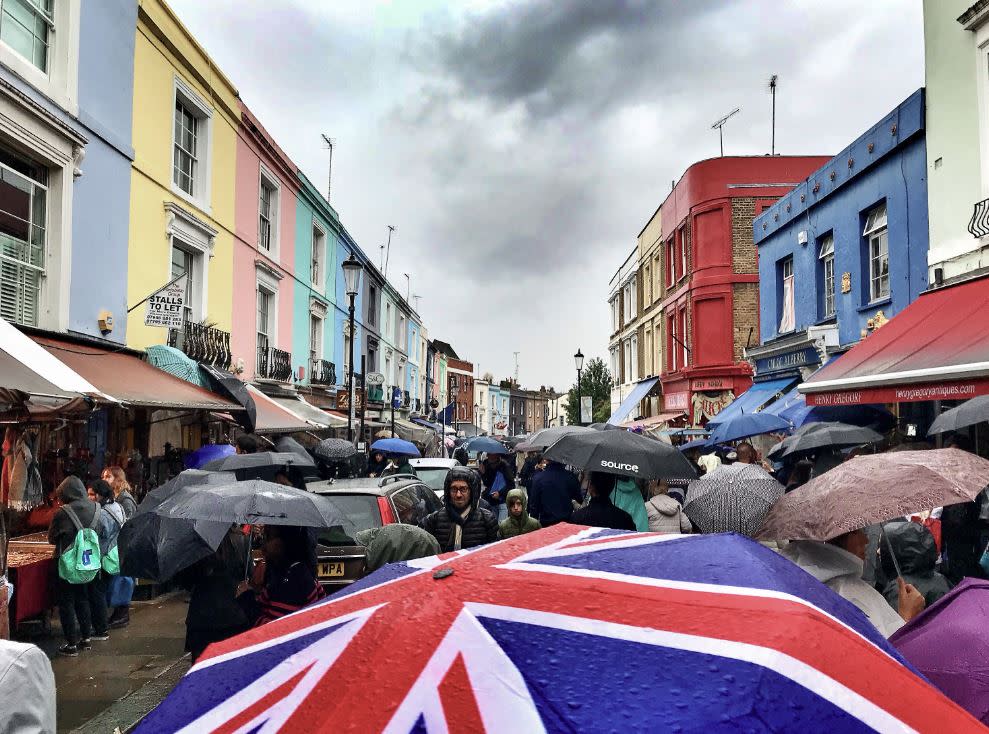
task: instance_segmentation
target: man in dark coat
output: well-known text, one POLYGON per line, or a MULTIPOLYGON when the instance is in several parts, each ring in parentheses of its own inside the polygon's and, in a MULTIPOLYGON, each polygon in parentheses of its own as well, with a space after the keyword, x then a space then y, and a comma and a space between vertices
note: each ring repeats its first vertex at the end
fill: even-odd
MULTIPOLYGON (((61 655, 76 656, 80 647, 87 648, 91 646, 91 639, 108 640, 108 623, 105 604, 91 606, 90 597, 95 592, 94 581, 84 584, 71 584, 58 576, 57 584, 59 616, 66 643, 58 650, 61 655)), ((86 488, 80 479, 70 475, 57 487, 57 494, 64 506, 54 514, 48 533, 48 542, 55 546, 55 562, 75 541, 77 530, 65 508, 72 508, 82 528, 91 528, 99 508, 98 504, 88 499, 86 488)))
POLYGON ((443 552, 470 548, 495 541, 498 537, 498 520, 491 511, 479 507, 481 488, 480 476, 475 471, 455 466, 447 474, 444 484, 444 508, 427 516, 420 525, 435 537, 443 552))
POLYGON ((634 521, 628 513, 616 507, 611 501, 610 496, 616 484, 616 476, 600 472, 591 472, 588 476, 588 488, 590 499, 588 505, 574 512, 570 521, 574 524, 622 530, 636 531, 636 526, 634 521))
POLYGON ((558 462, 547 460, 545 468, 535 474, 532 480, 528 508, 530 515, 538 520, 543 528, 560 522, 569 521, 573 512, 573 502, 581 503, 580 485, 575 475, 558 462))
POLYGON ((526 488, 527 492, 531 492, 532 486, 532 482, 538 470, 537 467, 542 461, 542 455, 538 452, 530 452, 527 456, 519 473, 519 483, 526 488))

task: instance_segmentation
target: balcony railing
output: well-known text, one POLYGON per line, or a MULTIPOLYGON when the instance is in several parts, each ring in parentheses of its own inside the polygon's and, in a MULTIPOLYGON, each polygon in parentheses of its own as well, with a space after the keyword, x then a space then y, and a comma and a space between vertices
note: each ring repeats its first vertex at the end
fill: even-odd
POLYGON ((310 374, 310 383, 320 385, 336 385, 336 373, 334 363, 321 359, 314 359, 311 361, 310 374))
POLYGON ((968 226, 968 231, 975 237, 981 237, 989 235, 989 198, 977 202, 974 206, 973 213, 968 226))
POLYGON ((291 356, 288 352, 275 348, 267 347, 267 340, 262 340, 258 345, 256 374, 258 378, 286 381, 292 376, 291 356))
POLYGON ((228 369, 232 358, 230 342, 230 333, 209 325, 190 321, 186 321, 181 329, 170 329, 168 337, 168 346, 179 349, 191 359, 223 369, 228 369))

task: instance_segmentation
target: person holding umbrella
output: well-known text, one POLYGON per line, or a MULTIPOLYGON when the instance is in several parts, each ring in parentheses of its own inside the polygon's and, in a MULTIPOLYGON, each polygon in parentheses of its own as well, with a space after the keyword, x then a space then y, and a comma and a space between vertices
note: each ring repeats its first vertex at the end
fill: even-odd
POLYGON ((407 455, 394 453, 388 456, 388 462, 386 468, 380 476, 390 476, 398 474, 405 474, 417 476, 415 471, 411 464, 407 455))
POLYGON ((367 466, 367 476, 370 478, 380 477, 388 466, 388 459, 382 451, 376 450, 372 451, 367 466))
POLYGON ((615 506, 612 502, 610 496, 615 487, 617 475, 594 471, 587 473, 587 483, 590 500, 587 506, 580 508, 573 513, 571 520, 573 524, 632 531, 637 531, 635 522, 629 514, 615 506))
POLYGON ((569 522, 574 510, 574 503, 579 504, 582 499, 580 483, 575 475, 566 469, 562 463, 551 460, 544 460, 545 467, 533 477, 531 490, 529 496, 529 512, 545 528, 561 522, 569 522))

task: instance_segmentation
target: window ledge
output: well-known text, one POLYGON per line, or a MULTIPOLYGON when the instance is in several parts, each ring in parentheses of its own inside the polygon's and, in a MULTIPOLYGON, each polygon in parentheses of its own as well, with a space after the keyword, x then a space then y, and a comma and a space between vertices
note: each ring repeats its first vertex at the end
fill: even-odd
POLYGON ((170 188, 173 194, 179 197, 188 203, 195 207, 208 216, 212 217, 211 206, 210 208, 209 203, 203 200, 192 196, 177 186, 173 181, 170 188))
POLYGON ((820 326, 830 324, 837 324, 837 317, 835 313, 831 315, 823 318, 815 322, 813 326, 820 326))
POLYGON ((858 308, 857 311, 860 313, 872 310, 884 306, 890 305, 892 301, 891 296, 889 296, 872 301, 858 308))

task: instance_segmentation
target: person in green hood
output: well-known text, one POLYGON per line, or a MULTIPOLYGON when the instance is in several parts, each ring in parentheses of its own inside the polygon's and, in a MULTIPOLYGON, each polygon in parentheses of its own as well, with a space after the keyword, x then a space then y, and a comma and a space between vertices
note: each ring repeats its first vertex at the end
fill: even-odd
POLYGON ((527 500, 526 493, 520 488, 516 488, 509 491, 506 500, 508 516, 499 526, 499 537, 503 539, 539 530, 541 526, 538 520, 529 516, 527 509, 527 500))
POLYGON ((645 508, 645 501, 636 481, 627 477, 620 477, 617 481, 611 500, 615 506, 625 511, 632 517, 638 532, 648 532, 648 515, 645 508))

